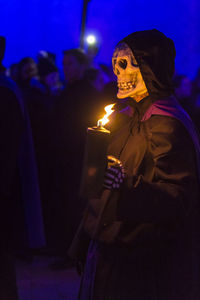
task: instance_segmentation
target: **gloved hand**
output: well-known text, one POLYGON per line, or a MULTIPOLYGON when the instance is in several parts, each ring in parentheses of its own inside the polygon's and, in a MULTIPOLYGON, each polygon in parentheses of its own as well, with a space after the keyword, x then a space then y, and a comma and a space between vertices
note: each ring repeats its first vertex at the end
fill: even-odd
POLYGON ((124 169, 122 165, 121 161, 112 156, 108 156, 108 164, 104 179, 103 187, 110 190, 115 189, 119 189, 121 185, 123 182, 125 175, 124 169))

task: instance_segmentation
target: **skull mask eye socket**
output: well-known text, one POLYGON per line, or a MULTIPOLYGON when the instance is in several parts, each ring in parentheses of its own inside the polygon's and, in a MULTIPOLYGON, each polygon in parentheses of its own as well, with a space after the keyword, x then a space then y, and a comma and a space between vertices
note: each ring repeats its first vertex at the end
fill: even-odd
POLYGON ((127 60, 125 59, 121 59, 118 63, 118 64, 121 68, 125 70, 127 66, 127 60))

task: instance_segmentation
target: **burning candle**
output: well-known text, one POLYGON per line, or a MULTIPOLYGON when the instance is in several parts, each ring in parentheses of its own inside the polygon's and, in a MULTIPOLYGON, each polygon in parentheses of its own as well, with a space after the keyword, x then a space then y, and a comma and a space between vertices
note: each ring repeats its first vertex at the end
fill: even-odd
POLYGON ((80 193, 81 197, 86 198, 98 198, 101 194, 104 175, 107 163, 107 149, 110 135, 110 131, 102 127, 109 122, 109 115, 111 115, 114 110, 112 109, 115 104, 110 104, 112 105, 108 105, 103 109, 107 112, 102 119, 98 120, 97 124, 98 125, 87 129, 87 137, 86 141, 83 168, 80 193))
POLYGON ((106 112, 106 113, 103 118, 97 121, 97 127, 102 127, 108 123, 109 121, 109 116, 114 112, 113 107, 115 104, 109 104, 111 105, 107 105, 104 109, 106 112))

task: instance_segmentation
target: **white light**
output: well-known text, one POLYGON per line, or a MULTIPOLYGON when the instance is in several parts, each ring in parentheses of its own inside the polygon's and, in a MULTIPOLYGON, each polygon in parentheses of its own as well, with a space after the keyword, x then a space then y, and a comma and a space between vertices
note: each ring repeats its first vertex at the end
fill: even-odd
POLYGON ((96 43, 96 37, 93 35, 89 35, 86 40, 87 40, 87 43, 91 45, 92 45, 96 43))

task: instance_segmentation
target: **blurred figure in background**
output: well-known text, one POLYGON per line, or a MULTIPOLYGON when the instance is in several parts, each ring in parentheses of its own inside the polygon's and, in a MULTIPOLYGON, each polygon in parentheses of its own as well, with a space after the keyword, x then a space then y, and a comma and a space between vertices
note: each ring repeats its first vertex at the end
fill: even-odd
POLYGON ((80 49, 71 49, 69 50, 65 50, 63 54, 63 59, 62 64, 63 62, 63 68, 65 79, 68 84, 73 84, 71 83, 76 82, 83 79, 85 71, 88 69, 89 65, 89 61, 85 53, 80 49))
POLYGON ((26 87, 30 85, 31 84, 31 80, 37 80, 39 79, 37 65, 33 58, 29 57, 25 57, 19 62, 18 71, 19 69, 18 83, 20 87, 26 87))
POLYGON ((101 119, 104 114, 104 107, 109 104, 116 102, 117 84, 115 79, 114 81, 113 76, 110 76, 109 72, 108 74, 109 67, 105 65, 101 65, 97 68, 90 68, 85 72, 85 76, 92 86, 96 91, 95 100, 95 109, 94 107, 95 113, 95 117, 93 125, 96 124, 96 120, 101 119))
POLYGON ((0 248, 0 299, 13 300, 18 299, 17 293, 15 269, 14 261, 15 235, 19 235, 19 232, 14 231, 14 226, 18 225, 12 220, 16 219, 16 209, 19 205, 18 200, 19 200, 17 191, 19 192, 17 163, 21 137, 23 129, 23 119, 19 104, 14 93, 7 87, 1 84, 1 78, 0 80, 0 104, 1 122, 0 137, 1 141, 0 174, 0 203, 1 201, 0 226, 1 241, 0 248))
MULTIPOLYGON (((82 202, 79 196, 79 190, 81 173, 84 147, 87 127, 96 125, 97 117, 98 113, 97 108, 99 92, 95 83, 86 74, 89 67, 89 63, 87 55, 81 49, 70 49, 63 52, 63 70, 66 84, 64 89, 61 94, 58 104, 55 110, 55 136, 57 140, 55 144, 57 147, 56 151, 57 175, 57 190, 56 199, 58 207, 58 213, 55 213, 55 206, 51 206, 51 210, 48 202, 49 215, 48 220, 49 228, 52 228, 51 235, 54 233, 54 242, 60 250, 61 260, 55 263, 52 268, 64 268, 70 265, 70 261, 66 255, 67 249, 70 244, 80 220, 82 202), (52 210, 54 215, 54 221, 52 219, 52 210)), ((96 71, 94 71, 96 76, 96 71)))
POLYGON ((106 80, 105 79, 103 71, 100 69, 94 68, 90 68, 85 72, 85 76, 89 82, 98 92, 102 92, 104 88, 106 80))
POLYGON ((38 65, 32 59, 28 58, 23 59, 19 64, 19 73, 20 79, 18 82, 29 110, 31 125, 33 132, 34 143, 38 168, 39 183, 43 210, 44 222, 47 245, 44 251, 50 254, 55 254, 56 243, 57 239, 56 236, 61 229, 57 223, 59 224, 59 219, 57 217, 60 212, 59 197, 59 171, 57 167, 58 154, 56 151, 57 145, 56 130, 55 130, 57 119, 55 112, 61 89, 58 72, 53 55, 48 57, 48 53, 43 51, 43 53, 38 56, 38 65), (58 226, 60 230, 56 230, 58 226), (53 80, 50 80, 53 75, 53 80))
POLYGON ((176 75, 173 80, 175 89, 175 94, 177 98, 185 110, 190 114, 192 114, 194 109, 194 102, 192 96, 192 82, 187 76, 183 75, 176 75))
POLYGON ((194 99, 193 96, 192 81, 185 75, 178 75, 178 74, 174 77, 173 81, 174 87, 174 92, 178 100, 183 107, 189 114, 192 117, 194 113, 195 107, 194 99))
POLYGON ((50 96, 55 96, 59 95, 63 87, 63 86, 60 79, 59 71, 56 65, 55 60, 48 52, 42 51, 41 51, 39 56, 38 54, 38 70, 40 78, 41 83, 45 86, 47 95, 50 96))
POLYGON ((200 123, 199 122, 199 113, 197 96, 195 96, 193 85, 193 82, 185 75, 180 75, 176 74, 174 77, 173 81, 174 87, 174 92, 179 102, 182 106, 187 112, 190 116, 194 122, 197 128, 199 128, 200 123))
POLYGON ((40 82, 37 64, 36 63, 33 58, 29 57, 25 57, 19 62, 18 67, 18 78, 17 83, 21 91, 23 97, 27 105, 30 114, 31 120, 32 118, 33 120, 35 112, 37 116, 37 114, 41 109, 41 107, 45 106, 45 88, 40 82))
POLYGON ((17 82, 18 80, 18 64, 16 63, 14 63, 9 67, 8 71, 8 75, 13 81, 17 82))
POLYGON ((195 99, 196 99, 197 105, 198 106, 200 107, 200 67, 197 71, 196 75, 193 81, 193 91, 195 99))
MULTIPOLYGON (((44 246, 45 242, 42 213, 41 206, 34 149, 29 118, 25 105, 16 84, 2 72, 0 75, 0 109, 1 117, 0 138, 1 142, 0 171, 0 197, 1 205, 0 228, 1 235, 0 252, 0 299, 11 300, 18 300, 17 292, 14 259, 14 253, 16 253, 33 248, 39 248, 44 246)), ((0 52, 2 50, 0 41, 0 52)))
POLYGON ((195 109, 194 116, 194 121, 197 127, 199 132, 200 132, 200 67, 197 71, 197 73, 193 81, 193 93, 195 109))
POLYGON ((17 179, 16 172, 17 174, 17 159, 19 148, 21 135, 23 128, 23 120, 19 105, 15 96, 10 89, 2 85, 1 84, 1 78, 5 77, 4 73, 5 69, 2 63, 4 57, 6 41, 4 37, 0 37, 0 106, 1 120, 0 137, 1 141, 0 172, 0 200, 1 204, 0 223, 0 233, 1 237, 0 250, 0 299, 13 300, 18 300, 14 259, 13 248, 13 222, 12 218, 14 214, 16 202, 15 197, 15 189, 12 187, 16 185, 17 179))
POLYGON ((116 102, 116 96, 118 88, 117 87, 117 82, 111 66, 101 63, 100 65, 99 65, 103 73, 105 85, 104 83, 103 96, 103 98, 105 102, 106 105, 112 103, 116 102))

